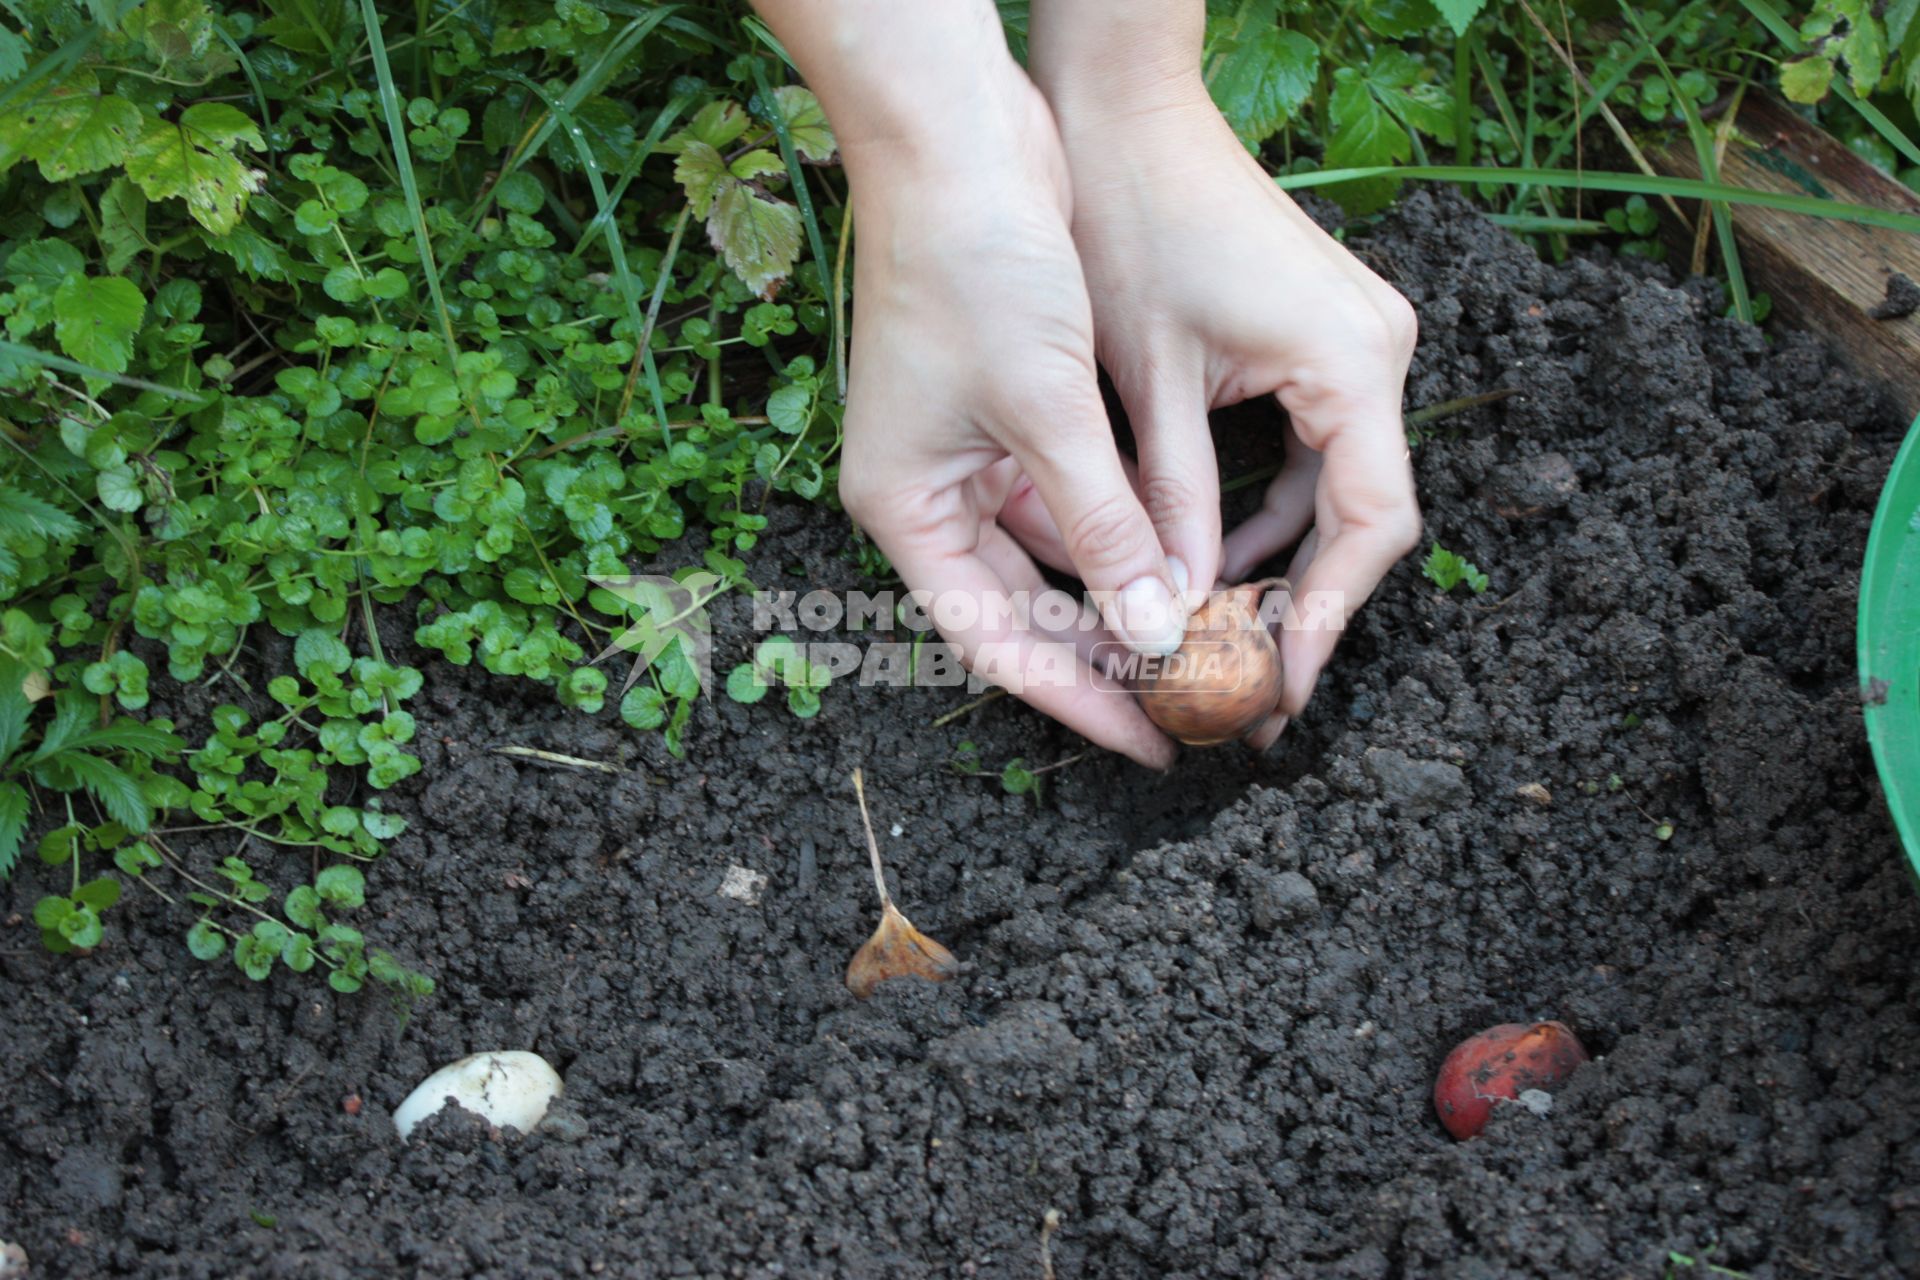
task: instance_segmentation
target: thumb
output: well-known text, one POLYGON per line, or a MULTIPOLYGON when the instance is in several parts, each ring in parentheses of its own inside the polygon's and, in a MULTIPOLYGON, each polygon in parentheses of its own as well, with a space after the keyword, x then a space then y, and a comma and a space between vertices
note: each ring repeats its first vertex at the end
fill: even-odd
POLYGON ((1030 432, 1009 433, 1009 443, 1060 531, 1068 557, 1100 605, 1106 623, 1123 642, 1141 653, 1170 654, 1184 639, 1187 611, 1179 596, 1188 584, 1175 582, 1153 524, 1128 479, 1098 396, 1090 386, 1071 412, 1047 424, 1043 438, 1035 440, 1030 432))

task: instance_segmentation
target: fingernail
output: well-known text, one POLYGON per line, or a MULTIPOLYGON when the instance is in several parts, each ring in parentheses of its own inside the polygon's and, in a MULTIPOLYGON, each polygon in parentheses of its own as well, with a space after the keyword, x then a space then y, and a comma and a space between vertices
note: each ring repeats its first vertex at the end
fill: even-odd
POLYGON ((1190 573, 1183 560, 1179 557, 1169 556, 1167 563, 1175 592, 1184 600, 1190 586, 1190 573))
POLYGON ((1150 575, 1138 579, 1121 590, 1115 602, 1115 624, 1123 639, 1138 652, 1160 655, 1171 654, 1180 647, 1184 637, 1185 610, 1176 604, 1166 582, 1157 576, 1150 575))

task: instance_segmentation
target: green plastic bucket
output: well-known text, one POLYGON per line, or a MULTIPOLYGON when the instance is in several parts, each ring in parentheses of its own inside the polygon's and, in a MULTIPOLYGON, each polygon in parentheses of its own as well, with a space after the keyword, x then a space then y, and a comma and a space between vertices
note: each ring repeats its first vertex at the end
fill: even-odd
POLYGON ((1858 619, 1858 654, 1866 728, 1892 817, 1916 873, 1920 875, 1920 422, 1917 418, 1896 458, 1873 519, 1863 568, 1858 619))

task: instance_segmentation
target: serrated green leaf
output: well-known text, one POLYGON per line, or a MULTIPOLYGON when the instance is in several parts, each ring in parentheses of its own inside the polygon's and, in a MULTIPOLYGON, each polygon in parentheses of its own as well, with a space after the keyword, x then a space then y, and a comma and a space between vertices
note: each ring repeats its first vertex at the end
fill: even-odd
POLYGON ((1439 23, 1440 17, 1430 0, 1368 0, 1354 7, 1354 12, 1369 30, 1393 40, 1426 34, 1439 23))
POLYGON ((756 149, 738 156, 728 166, 728 172, 734 177, 744 181, 751 181, 767 175, 785 173, 785 164, 778 155, 765 149, 756 149))
POLYGON ((1847 22, 1846 34, 1839 48, 1847 64, 1849 79, 1855 92, 1863 95, 1875 92, 1884 73, 1887 53, 1887 39, 1885 30, 1874 13, 1874 0, 1828 0, 1829 5, 1847 22))
POLYGON ((28 242, 17 247, 6 260, 6 277, 17 285, 31 285, 50 298, 67 279, 84 271, 86 263, 79 251, 63 240, 43 239, 28 242))
POLYGON ((1434 6, 1450 25, 1457 36, 1465 34, 1474 17, 1478 15, 1485 6, 1487 0, 1431 0, 1434 6))
POLYGON ((736 276, 761 298, 770 300, 793 267, 799 253, 802 231, 800 214, 794 206, 763 197, 743 183, 727 183, 716 196, 708 222, 709 238, 736 276))
POLYGON ((1834 64, 1827 56, 1818 53, 1780 63, 1780 84, 1783 95, 1793 102, 1812 105, 1821 102, 1829 93, 1834 73, 1834 64))
POLYGON ((12 31, 0 25, 0 83, 7 83, 19 77, 26 69, 26 60, 29 49, 28 44, 12 31))
POLYGON ((112 762, 79 750, 62 752, 48 761, 66 769, 95 797, 110 816, 131 831, 143 832, 151 825, 152 810, 142 789, 134 778, 112 762))
POLYGON ((212 21, 204 0, 147 0, 124 19, 124 33, 142 40, 156 63, 163 67, 197 71, 204 76, 230 68, 233 60, 224 49, 215 45, 212 21))
POLYGON ((773 95, 785 119, 789 135, 795 150, 804 158, 815 163, 825 163, 831 160, 837 150, 837 142, 823 109, 812 91, 800 85, 785 85, 773 89, 773 95))
POLYGON ((0 486, 0 536, 35 536, 53 540, 78 538, 84 527, 79 521, 51 503, 15 488, 0 486))
POLYGON ((727 166, 721 153, 708 143, 691 138, 675 160, 674 176, 685 191, 695 216, 704 218, 709 214, 717 191, 728 178, 727 166))
POLYGON ((260 172, 248 169, 234 154, 235 146, 265 147, 256 125, 240 110, 223 103, 201 103, 184 109, 177 121, 150 119, 126 160, 127 173, 153 201, 182 197, 196 220, 217 235, 225 235, 238 225, 249 194, 258 189, 263 179, 260 172))
POLYGON ((71 358, 113 373, 125 373, 131 359, 133 343, 145 313, 145 300, 134 283, 119 276, 95 277, 75 275, 68 278, 54 293, 55 333, 60 346, 71 358))
MULTIPOLYGON (((577 129, 577 141, 584 141, 595 161, 604 170, 616 170, 635 145, 636 133, 630 117, 621 105, 606 97, 595 95, 583 99, 568 112, 572 128, 577 129)), ((556 135, 548 148, 548 153, 560 167, 569 171, 578 171, 584 168, 576 143, 556 135)))
POLYGON ((116 274, 122 271, 151 244, 146 238, 147 202, 138 187, 123 177, 117 177, 108 186, 99 199, 101 241, 106 250, 106 264, 109 271, 116 274))
POLYGON ((1364 76, 1377 101, 1407 127, 1435 137, 1444 143, 1451 144, 1454 125, 1451 91, 1432 81, 1421 64, 1399 47, 1390 46, 1379 50, 1366 66, 1364 76))
POLYGON ((696 113, 677 137, 683 141, 690 138, 717 149, 725 148, 744 134, 752 122, 738 103, 731 100, 717 100, 709 103, 696 113))
POLYGON ((92 72, 82 71, 40 94, 29 93, 22 102, 0 112, 0 173, 26 158, 35 161, 47 182, 60 182, 123 163, 142 129, 141 111, 133 103, 116 95, 103 95, 92 72))
MULTIPOLYGON (((1370 86, 1357 70, 1345 66, 1337 72, 1328 112, 1334 132, 1323 160, 1327 169, 1373 167, 1404 162, 1411 156, 1411 139, 1405 130, 1377 100, 1370 86)), ((1341 187, 1336 195, 1350 212, 1371 212, 1384 206, 1392 197, 1394 186, 1392 180, 1368 180, 1341 187)))
POLYGON ((18 781, 0 782, 0 879, 8 878, 17 860, 22 845, 30 810, 28 792, 18 781))
POLYGON ((1319 65, 1319 46, 1303 33, 1270 27, 1256 31, 1228 46, 1211 66, 1207 79, 1208 89, 1237 135, 1246 143, 1256 145, 1278 131, 1311 94, 1319 65))

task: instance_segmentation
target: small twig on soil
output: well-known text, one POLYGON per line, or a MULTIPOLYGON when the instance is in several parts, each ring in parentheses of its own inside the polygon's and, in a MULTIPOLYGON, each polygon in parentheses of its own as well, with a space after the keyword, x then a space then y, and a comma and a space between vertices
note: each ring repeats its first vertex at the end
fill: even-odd
POLYGON ((1519 388, 1508 387, 1439 402, 1408 412, 1403 419, 1407 426, 1420 426, 1447 418, 1478 407, 1499 402, 1518 393, 1519 388))
POLYGON ((883 868, 875 834, 872 826, 864 792, 863 769, 856 768, 853 772, 852 779, 869 851, 871 865, 880 902, 883 912, 891 908, 893 904, 884 879, 883 868))
MULTIPOLYGON (((1091 753, 1089 749, 1063 759, 1052 764, 1026 771, 1030 776, 1037 777, 1067 767, 1084 759, 1091 753)), ((955 769, 955 773, 961 776, 969 777, 998 778, 1003 776, 1003 771, 993 770, 955 769)))
POLYGON ((1043 1217, 1040 1247, 1043 1280, 1055 1280, 1055 1273, 1051 1252, 1052 1237, 1059 1229, 1063 1217, 1059 1210, 1049 1207, 1043 1217))
POLYGON ((492 753, 530 759, 557 766, 592 770, 614 775, 621 775, 625 770, 609 763, 565 755, 522 746, 490 746, 492 753))
POLYGON ((1006 692, 1003 688, 994 688, 979 698, 941 716, 932 722, 930 727, 939 728, 965 716, 975 710, 1004 696, 1006 692))

